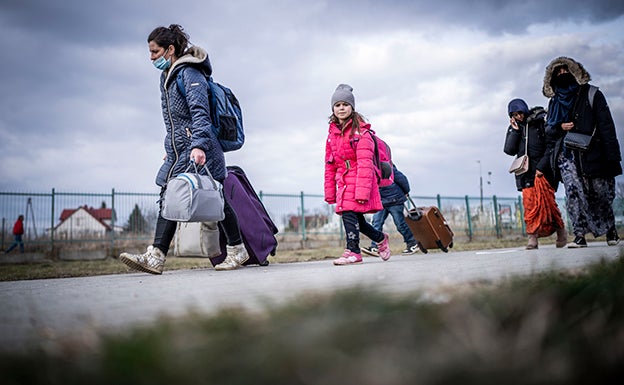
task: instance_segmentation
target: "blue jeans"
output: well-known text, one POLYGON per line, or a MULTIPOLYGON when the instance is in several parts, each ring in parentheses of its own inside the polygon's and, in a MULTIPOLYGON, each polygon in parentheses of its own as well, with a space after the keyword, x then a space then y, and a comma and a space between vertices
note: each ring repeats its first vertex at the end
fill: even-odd
MULTIPOLYGON (((404 213, 404 207, 401 203, 401 205, 388 206, 374 214, 372 221, 372 225, 376 230, 382 231, 383 225, 388 216, 391 215, 398 231, 402 236, 404 241, 408 247, 418 244, 405 220, 404 213)), ((372 242, 370 247, 377 247, 377 243, 372 242)))
POLYGON ((15 239, 14 243, 5 251, 7 253, 11 252, 13 249, 19 245, 20 247, 20 252, 23 253, 24 253, 24 244, 22 239, 22 235, 14 235, 15 239))

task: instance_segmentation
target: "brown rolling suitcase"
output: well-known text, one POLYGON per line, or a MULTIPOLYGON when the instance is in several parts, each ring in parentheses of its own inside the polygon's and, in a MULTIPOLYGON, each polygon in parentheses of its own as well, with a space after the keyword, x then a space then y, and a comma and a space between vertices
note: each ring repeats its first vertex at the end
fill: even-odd
POLYGON ((409 197, 408 198, 413 207, 408 208, 408 214, 405 219, 407 224, 414 236, 421 244, 425 249, 438 248, 447 253, 448 249, 453 247, 453 238, 454 234, 438 208, 434 206, 422 207, 416 207, 409 197))

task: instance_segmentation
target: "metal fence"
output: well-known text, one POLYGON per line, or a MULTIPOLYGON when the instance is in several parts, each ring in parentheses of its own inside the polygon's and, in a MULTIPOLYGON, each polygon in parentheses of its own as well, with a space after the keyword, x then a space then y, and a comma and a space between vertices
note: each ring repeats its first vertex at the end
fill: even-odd
MULTIPOLYGON (((53 189, 48 193, 0 192, 0 243, 3 249, 13 241, 12 227, 19 214, 24 216, 24 240, 29 249, 50 250, 65 244, 107 244, 112 248, 123 241, 148 241, 152 239, 158 213, 159 193, 140 193, 111 191, 107 193, 59 192, 53 189)), ((411 196, 412 200, 419 206, 437 205, 457 236, 469 240, 484 238, 499 238, 525 235, 522 197, 446 197, 438 196, 411 196)), ((344 237, 340 217, 334 214, 334 207, 324 202, 322 195, 308 194, 269 194, 259 191, 259 196, 279 231, 278 236, 286 236, 304 241, 317 237, 344 237)), ((616 198, 614 205, 617 221, 620 226, 624 217, 624 199, 616 198)), ((566 224, 568 222, 564 199, 557 200, 566 224)), ((396 235, 396 230, 392 222, 387 220, 385 231, 396 235)))

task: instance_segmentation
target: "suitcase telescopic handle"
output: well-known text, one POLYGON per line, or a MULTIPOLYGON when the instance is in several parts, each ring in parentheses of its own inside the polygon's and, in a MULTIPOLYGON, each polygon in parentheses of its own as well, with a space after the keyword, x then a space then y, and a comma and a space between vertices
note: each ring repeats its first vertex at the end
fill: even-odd
POLYGON ((408 218, 414 221, 419 221, 422 217, 422 213, 420 209, 416 207, 416 206, 409 195, 407 194, 406 193, 407 200, 411 205, 412 208, 409 207, 409 205, 405 205, 408 213, 408 218))

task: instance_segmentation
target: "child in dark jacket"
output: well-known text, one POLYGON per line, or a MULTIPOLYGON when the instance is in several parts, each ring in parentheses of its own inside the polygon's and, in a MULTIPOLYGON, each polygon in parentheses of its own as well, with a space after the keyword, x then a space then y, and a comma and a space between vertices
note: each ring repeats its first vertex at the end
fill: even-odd
MULTIPOLYGON (((397 229, 402 236, 406 246, 402 253, 405 254, 413 254, 422 249, 419 241, 415 239, 405 220, 404 213, 404 204, 410 191, 410 186, 407 177, 393 165, 394 181, 390 186, 379 187, 383 209, 374 214, 372 221, 372 226, 377 230, 382 231, 384 222, 390 214, 391 215, 397 229)), ((379 256, 378 245, 373 240, 370 247, 362 247, 362 251, 367 254, 374 256, 379 256)))

